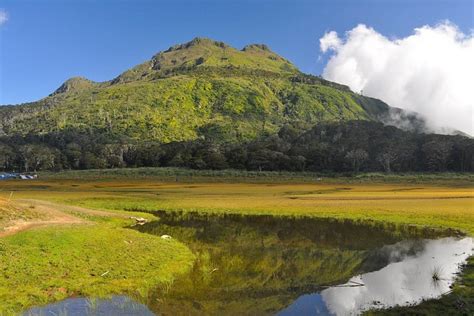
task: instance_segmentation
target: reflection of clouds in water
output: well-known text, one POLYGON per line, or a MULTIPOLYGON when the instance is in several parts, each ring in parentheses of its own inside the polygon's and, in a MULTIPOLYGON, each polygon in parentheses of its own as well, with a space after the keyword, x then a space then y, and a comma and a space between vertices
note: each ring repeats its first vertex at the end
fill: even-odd
POLYGON ((346 285, 350 285, 352 281, 365 284, 365 286, 353 287, 333 287, 321 292, 321 296, 331 312, 338 315, 345 315, 358 314, 362 311, 375 307, 401 305, 418 302, 423 299, 438 297, 448 291, 455 275, 459 270, 459 265, 465 261, 472 252, 473 242, 471 238, 457 240, 450 237, 438 240, 430 240, 426 242, 423 252, 415 255, 406 257, 403 261, 392 263, 380 270, 352 278, 346 285), (434 269, 441 269, 441 279, 437 282, 433 280, 432 276, 434 269))
POLYGON ((301 315, 305 314, 328 315, 356 315, 367 309, 417 303, 423 299, 435 298, 448 291, 455 275, 459 270, 459 266, 472 254, 473 240, 469 238, 458 240, 451 238, 437 240, 428 240, 421 242, 403 242, 390 246, 380 248, 380 255, 389 259, 391 263, 379 271, 368 273, 351 278, 346 284, 329 288, 319 293, 304 295, 299 298, 291 305, 279 313, 279 315, 301 315), (435 281, 432 277, 435 270, 439 271, 440 281, 435 281), (364 284, 364 286, 357 286, 357 284, 364 284))

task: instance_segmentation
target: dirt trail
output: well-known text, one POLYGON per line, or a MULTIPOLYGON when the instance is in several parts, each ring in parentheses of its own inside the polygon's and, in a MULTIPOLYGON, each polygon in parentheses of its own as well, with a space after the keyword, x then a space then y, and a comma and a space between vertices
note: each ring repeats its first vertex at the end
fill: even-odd
POLYGON ((22 199, 20 200, 15 200, 15 206, 20 209, 33 208, 35 212, 39 214, 41 218, 28 220, 16 220, 8 222, 0 233, 0 237, 8 236, 26 230, 37 227, 57 225, 70 225, 85 224, 90 222, 80 217, 82 215, 129 218, 126 214, 121 214, 110 212, 97 210, 93 210, 81 207, 65 205, 44 201, 28 199, 22 199))
POLYGON ((33 199, 19 199, 14 201, 18 203, 23 203, 31 205, 36 205, 44 207, 53 210, 57 212, 61 212, 82 214, 95 216, 114 217, 125 218, 129 218, 129 215, 116 212, 101 210, 97 210, 76 206, 62 204, 46 201, 37 200, 33 199))

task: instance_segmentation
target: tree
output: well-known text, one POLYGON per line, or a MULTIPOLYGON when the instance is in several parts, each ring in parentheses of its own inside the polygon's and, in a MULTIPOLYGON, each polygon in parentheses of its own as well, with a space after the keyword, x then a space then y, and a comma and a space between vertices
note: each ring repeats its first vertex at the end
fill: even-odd
POLYGON ((368 156, 367 152, 365 150, 361 149, 356 149, 348 152, 345 156, 346 159, 351 163, 353 171, 357 173, 360 169, 361 165, 367 160, 368 156))
POLYGON ((75 169, 79 168, 82 155, 81 146, 76 143, 69 143, 63 151, 64 155, 65 155, 68 162, 69 166, 75 169))
POLYGON ((290 169, 286 169, 288 170, 299 171, 305 171, 306 159, 304 156, 299 155, 297 156, 291 156, 289 162, 290 169))
POLYGON ((7 145, 3 144, 0 144, 0 167, 4 170, 9 170, 13 161, 15 158, 15 154, 11 147, 7 145))
POLYGON ((248 160, 248 152, 246 147, 245 146, 237 145, 233 145, 228 147, 227 147, 225 155, 226 156, 226 160, 230 166, 231 168, 242 169, 246 169, 247 164, 248 160))
POLYGON ((211 145, 208 144, 205 148, 205 150, 203 154, 203 158, 206 164, 206 167, 210 169, 224 169, 228 167, 228 165, 226 161, 226 157, 224 155, 221 151, 220 147, 211 145))
POLYGON ((425 168, 430 171, 443 171, 447 170, 448 160, 452 151, 453 145, 449 140, 439 139, 429 141, 423 144, 421 149, 424 158, 425 168))
POLYGON ((28 144, 20 147, 19 154, 20 152, 20 157, 23 163, 24 169, 27 173, 32 167, 35 172, 41 169, 52 169, 55 165, 56 151, 46 146, 37 144, 28 144))
POLYGON ((398 153, 392 148, 387 148, 386 150, 382 152, 377 156, 377 160, 382 166, 383 167, 385 172, 390 173, 391 169, 392 163, 396 161, 398 157, 398 153))
POLYGON ((106 160, 109 167, 113 168, 120 167, 124 167, 126 164, 124 158, 125 153, 128 152, 130 146, 127 144, 122 144, 118 143, 120 144, 106 144, 103 149, 103 154, 106 160))

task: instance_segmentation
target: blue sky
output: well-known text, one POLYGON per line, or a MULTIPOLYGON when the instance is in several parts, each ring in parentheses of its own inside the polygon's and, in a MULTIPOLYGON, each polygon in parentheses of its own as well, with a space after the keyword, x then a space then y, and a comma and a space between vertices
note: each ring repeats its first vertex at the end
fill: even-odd
POLYGON ((60 0, 0 0, 0 6, 7 14, 8 20, 0 25, 0 104, 15 104, 40 99, 55 90, 63 81, 73 76, 83 76, 96 81, 110 80, 127 69, 150 58, 155 53, 177 43, 186 42, 197 36, 221 40, 239 49, 248 43, 265 43, 278 53, 292 61, 304 72, 321 74, 327 58, 319 59, 319 40, 327 31, 334 30, 341 34, 362 22, 388 37, 402 37, 411 34, 414 28, 427 24, 434 25, 447 19, 456 24, 465 34, 473 30, 473 1, 439 0, 424 1, 410 0, 321 1, 277 0, 233 0, 197 1, 185 0, 163 1, 60 0))

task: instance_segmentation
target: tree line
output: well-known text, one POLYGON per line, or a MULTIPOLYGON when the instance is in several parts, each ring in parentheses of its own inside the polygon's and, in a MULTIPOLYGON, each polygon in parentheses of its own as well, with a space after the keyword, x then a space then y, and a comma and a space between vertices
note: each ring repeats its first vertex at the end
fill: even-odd
POLYGON ((443 171, 470 172, 474 171, 474 141, 470 137, 412 133, 379 123, 367 121, 350 121, 346 122, 318 124, 308 131, 289 125, 284 126, 276 133, 263 135, 252 141, 232 142, 223 142, 217 134, 207 138, 205 133, 193 141, 165 143, 132 140, 123 136, 108 134, 103 132, 68 130, 40 136, 36 135, 7 137, 0 138, 0 170, 6 171, 29 172, 42 170, 91 169, 133 167, 183 167, 197 169, 237 169, 271 171, 361 172, 377 171, 392 172, 436 172, 443 171))

